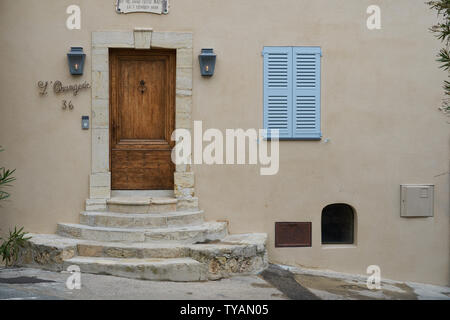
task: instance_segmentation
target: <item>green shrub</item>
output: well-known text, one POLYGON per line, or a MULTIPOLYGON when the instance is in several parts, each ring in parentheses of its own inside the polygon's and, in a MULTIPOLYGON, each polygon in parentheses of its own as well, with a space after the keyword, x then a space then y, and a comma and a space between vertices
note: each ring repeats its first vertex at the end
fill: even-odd
POLYGON ((17 262, 18 257, 20 250, 24 247, 26 243, 32 237, 26 237, 27 232, 23 232, 23 227, 18 230, 16 226, 12 232, 10 229, 8 238, 1 244, 0 249, 0 256, 2 257, 2 261, 5 262, 6 267, 13 265, 17 262))
MULTIPOLYGON (((9 193, 3 190, 1 190, 5 187, 9 186, 10 183, 16 180, 12 175, 15 171, 15 169, 13 170, 9 170, 3 167, 0 167, 0 200, 3 200, 9 197, 10 195, 9 193)), ((0 152, 3 151, 3 150, 0 145, 0 152)))

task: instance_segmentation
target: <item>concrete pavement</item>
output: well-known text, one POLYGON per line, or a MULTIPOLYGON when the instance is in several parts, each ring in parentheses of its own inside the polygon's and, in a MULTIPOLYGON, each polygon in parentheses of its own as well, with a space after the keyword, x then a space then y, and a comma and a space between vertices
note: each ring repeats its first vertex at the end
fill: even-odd
POLYGON ((245 299, 258 300, 289 299, 283 293, 259 277, 255 276, 240 276, 216 281, 198 282, 176 282, 139 280, 103 275, 81 274, 81 289, 68 290, 65 283, 70 274, 68 273, 52 272, 35 269, 22 268, 16 269, 4 269, 0 270, 0 299, 23 299, 27 300, 48 299, 78 299, 89 300, 96 299, 107 300, 111 299, 154 300, 241 300, 245 299), (49 280, 52 282, 40 282, 35 279, 49 280))
POLYGON ((81 274, 81 290, 71 290, 66 287, 66 281, 70 275, 68 272, 51 272, 38 269, 22 268, 8 268, 0 267, 0 299, 11 300, 58 300, 62 299, 87 300, 97 299, 102 300, 120 299, 145 300, 281 300, 289 299, 302 300, 421 300, 429 299, 450 300, 450 288, 446 287, 408 282, 400 282, 382 279, 380 290, 371 290, 367 288, 365 276, 345 274, 331 271, 306 269, 286 266, 270 265, 271 266, 258 276, 239 276, 215 281, 197 282, 182 282, 152 281, 123 278, 105 275, 81 274))

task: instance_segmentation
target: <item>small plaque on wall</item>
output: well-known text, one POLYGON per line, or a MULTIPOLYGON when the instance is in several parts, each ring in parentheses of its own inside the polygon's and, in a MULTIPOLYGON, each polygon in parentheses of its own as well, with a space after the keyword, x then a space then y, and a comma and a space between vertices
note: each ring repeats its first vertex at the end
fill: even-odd
POLYGON ((168 14, 169 8, 168 0, 117 0, 116 11, 119 13, 125 13, 123 14, 132 13, 145 13, 164 14, 168 14))
POLYGON ((275 247, 311 247, 312 240, 311 234, 312 236, 311 227, 311 222, 275 222, 275 247))

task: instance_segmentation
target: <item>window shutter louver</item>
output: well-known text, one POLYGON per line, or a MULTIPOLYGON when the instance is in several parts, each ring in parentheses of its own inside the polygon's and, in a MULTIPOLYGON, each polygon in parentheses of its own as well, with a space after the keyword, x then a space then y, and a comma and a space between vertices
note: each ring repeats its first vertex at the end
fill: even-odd
MULTIPOLYGON (((292 103, 293 75, 292 47, 265 47, 263 52, 264 58, 264 128, 269 129, 279 129, 279 138, 288 138, 292 137, 292 131, 293 127, 292 116, 293 110, 292 103)), ((267 137, 270 138, 270 132, 268 132, 267 137)))
POLYGON ((293 59, 294 69, 293 74, 294 78, 293 83, 293 138, 317 139, 321 139, 320 116, 320 65, 321 49, 318 47, 293 47, 293 59))

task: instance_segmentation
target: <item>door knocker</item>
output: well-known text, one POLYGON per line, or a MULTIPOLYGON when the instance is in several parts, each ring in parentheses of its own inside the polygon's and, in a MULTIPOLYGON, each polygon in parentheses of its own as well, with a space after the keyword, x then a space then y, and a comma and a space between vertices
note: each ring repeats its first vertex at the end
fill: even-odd
POLYGON ((143 79, 142 81, 141 79, 140 84, 138 88, 143 95, 145 93, 147 89, 145 85, 145 81, 143 79))

